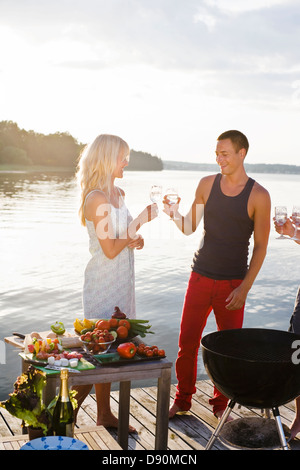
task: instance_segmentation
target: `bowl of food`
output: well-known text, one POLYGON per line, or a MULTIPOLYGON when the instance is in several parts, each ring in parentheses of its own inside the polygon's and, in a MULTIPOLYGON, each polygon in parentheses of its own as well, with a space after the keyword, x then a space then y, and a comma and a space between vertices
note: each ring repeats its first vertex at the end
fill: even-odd
POLYGON ((85 351, 95 355, 101 354, 105 354, 110 349, 111 345, 115 342, 116 338, 110 331, 106 330, 93 330, 95 331, 90 331, 81 336, 80 339, 82 346, 85 351))

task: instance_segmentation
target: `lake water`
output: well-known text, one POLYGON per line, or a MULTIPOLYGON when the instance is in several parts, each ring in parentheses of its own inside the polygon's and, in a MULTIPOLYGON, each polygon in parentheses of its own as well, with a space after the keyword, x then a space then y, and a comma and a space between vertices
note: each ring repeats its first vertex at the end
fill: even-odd
MULTIPOLYGON (((0 380, 0 400, 6 399, 16 378, 21 372, 18 351, 2 342, 4 338, 16 331, 23 333, 47 329, 54 320, 62 320, 67 328, 72 328, 74 318, 83 318, 81 298, 84 270, 89 258, 87 230, 80 225, 78 214, 79 191, 73 175, 65 173, 2 173, 0 175, 0 380)), ((156 335, 149 335, 149 343, 165 348, 168 358, 174 363, 176 359, 179 328, 182 306, 194 251, 198 248, 203 228, 201 223, 195 234, 188 237, 182 235, 165 214, 161 213, 156 220, 142 228, 141 232, 145 239, 145 248, 135 253, 137 317, 149 320, 156 335)), ((244 327, 262 327, 287 330, 300 278, 299 267, 300 248, 295 242, 275 240, 277 235, 272 227, 267 257, 257 279, 248 296, 245 313, 244 327)), ((165 189, 169 186, 177 186, 182 199, 182 212, 187 211, 191 205, 199 179, 208 173, 202 172, 163 171, 159 172, 127 172, 118 184, 125 190, 127 204, 133 216, 150 203, 149 192, 151 184, 161 184, 165 189)), ((294 203, 300 203, 300 175, 249 174, 270 191, 273 205, 287 205, 290 213, 294 203)), ((213 313, 209 318, 204 334, 216 330, 213 313)), ((198 368, 198 379, 206 377, 200 353, 198 368)), ((171 382, 176 383, 174 367, 171 382)))

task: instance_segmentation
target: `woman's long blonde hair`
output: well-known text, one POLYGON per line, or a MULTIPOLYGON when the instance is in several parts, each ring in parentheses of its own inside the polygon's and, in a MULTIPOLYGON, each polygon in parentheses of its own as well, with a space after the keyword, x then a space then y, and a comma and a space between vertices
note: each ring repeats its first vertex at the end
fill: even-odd
POLYGON ((103 134, 96 137, 94 141, 86 146, 80 156, 78 166, 78 170, 76 176, 81 189, 81 193, 79 214, 82 225, 86 225, 85 221, 84 210, 85 199, 88 193, 94 189, 100 189, 110 195, 111 187, 111 178, 117 164, 117 159, 120 151, 124 152, 124 156, 129 155, 130 150, 128 144, 118 136, 103 134))

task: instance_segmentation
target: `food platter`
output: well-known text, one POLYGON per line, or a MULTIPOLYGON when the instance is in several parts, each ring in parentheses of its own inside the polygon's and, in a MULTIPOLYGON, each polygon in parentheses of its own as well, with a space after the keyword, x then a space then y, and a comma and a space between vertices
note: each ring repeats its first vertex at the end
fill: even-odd
MULTIPOLYGON (((62 368, 66 368, 66 367, 61 366, 62 367, 50 366, 47 361, 47 360, 36 359, 32 353, 19 353, 19 354, 24 360, 24 361, 28 362, 32 364, 38 368, 42 368, 45 372, 50 373, 52 372, 55 373, 59 372, 62 368)), ((78 364, 76 368, 67 367, 68 370, 71 372, 77 373, 85 370, 94 369, 95 365, 93 364, 88 360, 83 357, 78 361, 78 364)))
POLYGON ((121 358, 117 352, 113 352, 102 355, 94 355, 93 358, 97 360, 101 365, 102 366, 108 366, 106 367, 124 365, 132 363, 136 363, 145 361, 147 362, 155 360, 159 360, 164 358, 167 356, 153 356, 151 357, 141 356, 138 354, 134 354, 136 355, 131 358, 121 358))
POLYGON ((14 332, 14 336, 24 339, 22 346, 23 352, 19 354, 25 361, 30 363, 48 373, 56 373, 65 367, 72 373, 103 366, 124 365, 130 363, 154 361, 165 358, 165 351, 155 346, 149 346, 140 341, 147 335, 152 332, 148 320, 127 318, 125 314, 115 307, 115 312, 110 319, 74 319, 74 331, 67 331, 62 322, 57 321, 51 325, 51 331, 39 333, 35 332, 25 335, 14 332), (128 346, 131 350, 129 353, 128 346))

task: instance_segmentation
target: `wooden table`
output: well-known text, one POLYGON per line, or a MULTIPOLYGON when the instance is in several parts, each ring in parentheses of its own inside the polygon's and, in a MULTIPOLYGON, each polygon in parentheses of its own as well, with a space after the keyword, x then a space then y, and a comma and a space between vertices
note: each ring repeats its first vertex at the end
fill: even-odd
MULTIPOLYGON (((131 363, 127 365, 117 366, 102 366, 78 373, 70 373, 69 378, 69 386, 104 383, 120 382, 119 411, 118 417, 119 421, 118 430, 118 442, 123 449, 128 449, 128 444, 129 415, 130 407, 130 396, 131 380, 140 380, 157 378, 157 402, 156 423, 155 446, 155 450, 163 450, 167 449, 169 410, 169 403, 171 379, 171 371, 172 363, 163 358, 159 360, 131 363)), ((56 388, 59 386, 60 378, 59 374, 47 375, 47 382, 45 390, 45 405, 51 402, 56 393, 56 388)))
MULTIPOLYGON (((157 379, 157 399, 156 422, 155 445, 155 450, 166 450, 168 438, 169 404, 170 397, 171 373, 172 363, 165 358, 138 362, 111 366, 99 364, 95 369, 84 370, 79 373, 70 373, 69 378, 69 386, 118 382, 120 383, 119 394, 119 407, 118 442, 123 449, 128 449, 128 439, 130 400, 131 381, 153 379, 157 379)), ((55 397, 60 381, 60 374, 47 374, 47 381, 44 393, 44 398, 46 406, 55 397)), ((28 364, 22 359, 22 371, 26 370, 28 364)), ((8 344, 13 344, 13 339, 9 337, 4 339, 8 344)))

